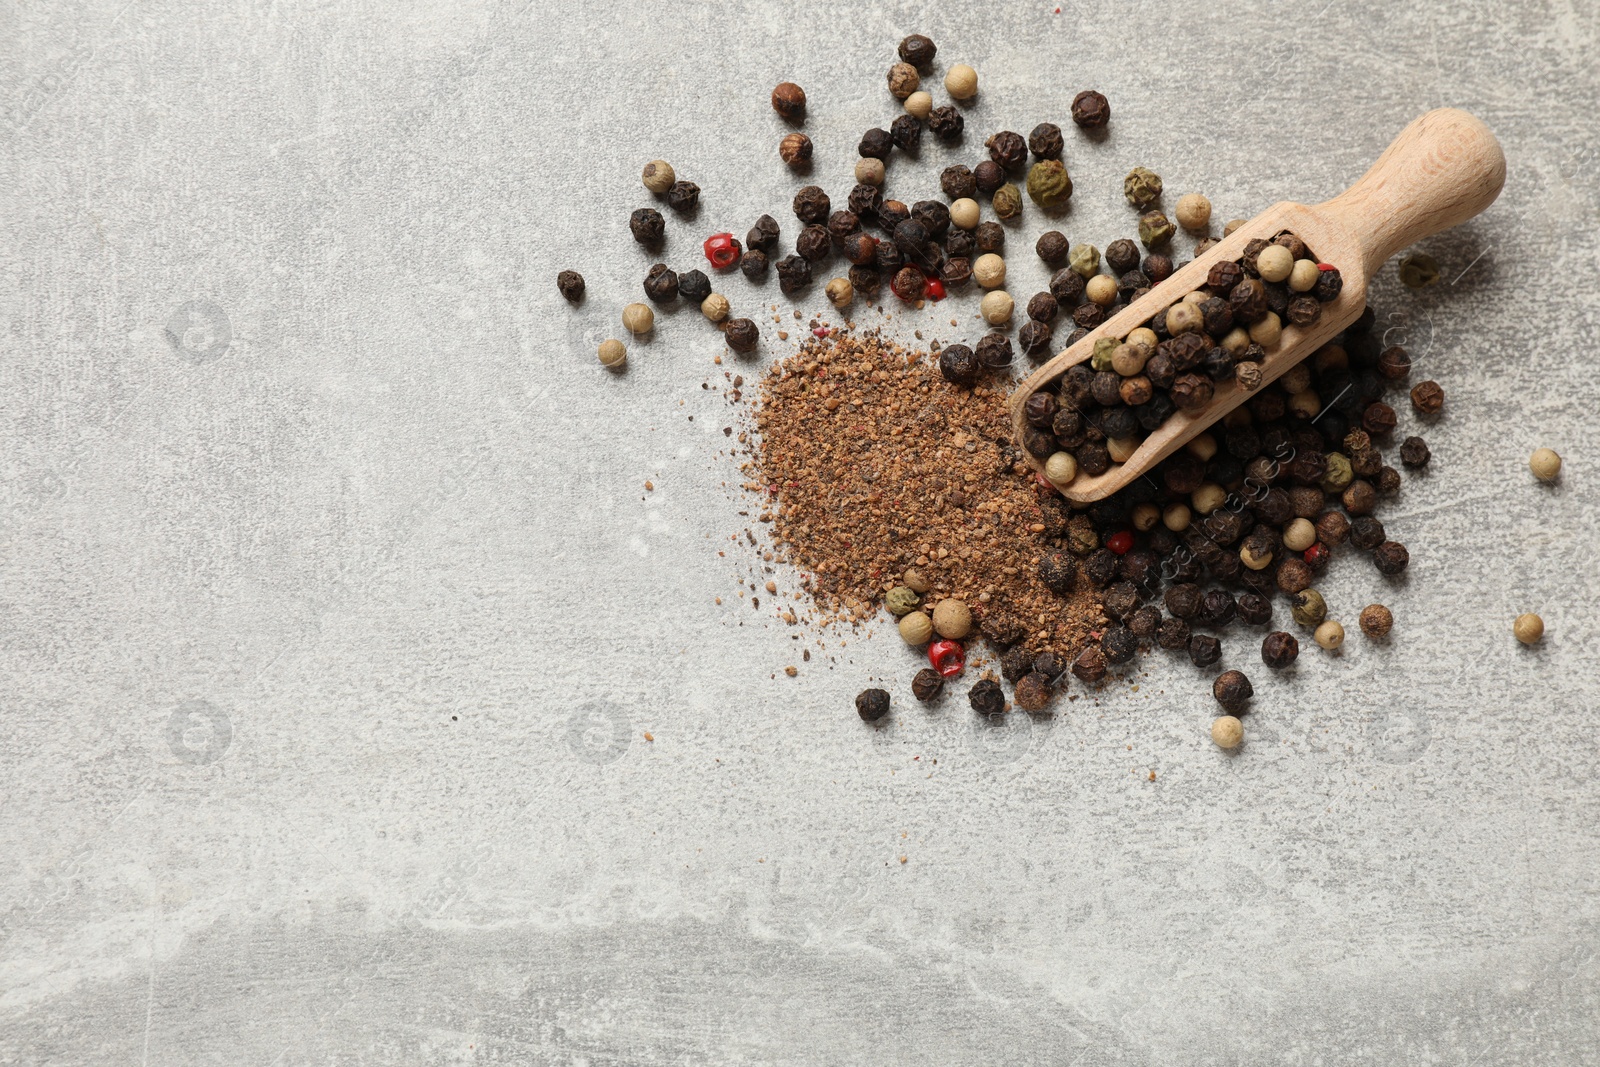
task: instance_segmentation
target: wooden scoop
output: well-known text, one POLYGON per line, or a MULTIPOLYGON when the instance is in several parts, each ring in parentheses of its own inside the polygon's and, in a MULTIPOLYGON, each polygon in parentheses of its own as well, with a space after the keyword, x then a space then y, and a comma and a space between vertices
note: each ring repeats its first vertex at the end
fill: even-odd
MULTIPOLYGON (((1287 201, 1272 206, 1028 376, 1010 398, 1016 439, 1023 438, 1025 399, 1071 366, 1089 359, 1099 337, 1121 338, 1205 283, 1213 263, 1240 259, 1249 240, 1270 240, 1286 230, 1296 234, 1319 260, 1339 268, 1344 283, 1340 296, 1323 305, 1319 321, 1304 329, 1285 323, 1280 340, 1260 364, 1263 387, 1306 358, 1359 317, 1365 306, 1369 280, 1393 253, 1478 215, 1496 199, 1505 181, 1505 159, 1492 131, 1468 112, 1447 108, 1427 112, 1404 129, 1362 178, 1341 195, 1313 207, 1287 201)), ((1248 398, 1250 393, 1233 381, 1218 387, 1210 404, 1195 412, 1177 412, 1146 437, 1127 461, 1096 477, 1080 472, 1072 482, 1055 485, 1068 500, 1085 504, 1107 497, 1140 476, 1248 398)), ((1029 456, 1030 463, 1043 473, 1044 460, 1029 456)))

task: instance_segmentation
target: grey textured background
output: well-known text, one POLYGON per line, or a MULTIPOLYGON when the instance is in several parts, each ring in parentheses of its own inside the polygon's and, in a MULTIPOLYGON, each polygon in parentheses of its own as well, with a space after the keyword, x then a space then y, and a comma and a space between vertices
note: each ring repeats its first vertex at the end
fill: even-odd
MULTIPOLYGON (((0 1062, 8 1064, 1571 1064, 1600 1062, 1600 762, 1596 753, 1596 272, 1600 265, 1600 10, 1591 2, 1313 0, 1310 5, 996 4, 924 14, 919 5, 641 3, 552 13, 559 4, 10 2, 0 15, 4 115, 0 517, 0 1062), (1392 644, 1305 655, 1293 676, 1267 678, 1244 634, 1224 643, 1259 688, 1246 750, 1230 758, 1208 743, 1208 680, 1158 654, 1131 687, 988 730, 956 699, 930 713, 906 697, 916 663, 886 626, 869 635, 799 633, 735 596, 738 580, 769 577, 747 544, 722 373, 719 338, 692 310, 668 314, 618 378, 591 359, 649 262, 625 230, 643 161, 662 155, 705 189, 697 220, 670 220, 669 259, 689 266, 704 235, 773 211, 794 234, 767 91, 784 76, 810 89, 819 181, 842 198, 860 131, 897 113, 881 81, 899 37, 917 29, 981 73, 966 146, 893 163, 890 190, 915 200, 949 160, 976 161, 983 132, 1060 119, 1077 89, 1102 88, 1115 109, 1108 139, 1067 138, 1078 194, 1060 227, 1100 246, 1132 229, 1117 183, 1135 162, 1213 198, 1219 223, 1285 198, 1314 202, 1342 189, 1416 113, 1446 103, 1474 110, 1502 136, 1510 166, 1505 195, 1483 218, 1427 244, 1446 272, 1437 289, 1409 295, 1385 271, 1374 303, 1450 399, 1429 437, 1437 459, 1382 516, 1415 561, 1395 586, 1352 557, 1325 584, 1337 616, 1385 599, 1398 619, 1392 644), (849 698, 876 676, 897 694, 889 727, 864 729, 849 698), (1541 443, 1567 457, 1560 486, 1534 485, 1524 460, 1541 443), (1541 649, 1515 646, 1509 619, 1532 608, 1550 624, 1541 649), (569 265, 588 275, 588 301, 569 310, 552 282, 569 265)), ((1012 289, 1022 299, 1043 284, 1032 209, 1013 238, 1012 289)), ((888 325, 970 340, 975 297, 888 325)), ((741 312, 778 298, 735 277, 719 282, 741 312)), ((764 360, 787 351, 767 316, 764 360)))

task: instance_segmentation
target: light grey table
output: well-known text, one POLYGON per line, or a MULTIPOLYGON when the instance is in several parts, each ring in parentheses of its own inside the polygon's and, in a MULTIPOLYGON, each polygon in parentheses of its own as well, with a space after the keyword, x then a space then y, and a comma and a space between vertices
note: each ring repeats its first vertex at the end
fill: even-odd
MULTIPOLYGON (((0 557, 0 1062, 8 1064, 1572 1064, 1600 1062, 1596 470, 1600 10, 1591 2, 1213 4, 995 4, 923 15, 920 5, 650 3, 552 13, 555 4, 10 3, 3 16, 3 553, 0 557), (1111 97, 1113 132, 1098 144, 1067 131, 1077 195, 1062 228, 1100 246, 1132 229, 1118 181, 1133 163, 1212 197, 1219 220, 1337 193, 1411 117, 1444 103, 1472 109, 1502 136, 1510 166, 1504 196, 1484 217, 1427 245, 1446 277, 1419 295, 1384 274, 1374 304, 1449 396, 1431 467, 1383 515, 1415 561, 1398 588, 1348 558, 1326 584, 1337 614, 1385 599, 1398 619, 1392 644, 1305 655, 1293 677, 1256 676, 1247 750, 1231 759, 1206 740, 1211 697, 1190 668, 1157 654, 1131 687, 988 730, 957 700, 929 713, 906 697, 916 664, 890 631, 818 635, 779 624, 734 594, 769 571, 746 545, 717 337, 692 311, 667 315, 619 378, 591 361, 649 262, 625 229, 643 161, 662 155, 705 189, 698 220, 671 224, 669 258, 687 267, 705 234, 783 211, 799 180, 777 165, 770 86, 793 77, 810 90, 819 182, 843 197, 859 132, 897 114, 882 85, 897 40, 918 29, 981 72, 967 146, 893 164, 892 189, 923 196, 948 160, 976 161, 983 132, 1057 119, 1085 86, 1111 97), (889 727, 864 729, 849 700, 877 677, 897 695, 889 727), (1534 485, 1524 462, 1543 443, 1567 457, 1560 486, 1534 485), (1511 641, 1510 618, 1531 608, 1550 624, 1538 650, 1511 641), (569 310, 552 281, 568 265, 588 275, 588 301, 569 310)), ((933 315, 888 323, 951 341, 973 332, 971 296, 933 315)), ((1012 250, 1014 292, 1042 287, 1031 213, 1012 250)), ((735 277, 723 283, 740 311, 778 298, 735 277)), ((1225 655, 1251 670, 1255 642, 1234 634, 1225 655)), ((786 351, 766 317, 765 360, 786 351)))

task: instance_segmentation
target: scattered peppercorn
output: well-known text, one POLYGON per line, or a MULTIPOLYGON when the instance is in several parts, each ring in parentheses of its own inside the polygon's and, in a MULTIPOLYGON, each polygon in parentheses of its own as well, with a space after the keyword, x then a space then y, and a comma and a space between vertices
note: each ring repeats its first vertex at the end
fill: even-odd
POLYGON ((976 71, 968 64, 954 64, 948 69, 945 80, 945 88, 952 98, 959 101, 969 100, 978 93, 978 77, 976 71))
POLYGON ((1043 122, 1034 127, 1028 138, 1028 148, 1037 159, 1059 159, 1064 147, 1062 131, 1055 123, 1043 122))
POLYGON ((1431 457, 1431 451, 1422 437, 1412 436, 1405 439, 1400 446, 1399 453, 1403 465, 1412 469, 1426 467, 1431 457))
POLYGON ((1378 364, 1378 373, 1384 378, 1390 380, 1403 380, 1409 376, 1411 365, 1411 360, 1406 350, 1400 346, 1391 346, 1381 353, 1378 364))
POLYGON ((645 165, 642 174, 642 182, 649 191, 658 195, 666 193, 676 180, 676 175, 670 164, 663 160, 655 160, 645 165))
POLYGON ((1552 449, 1540 447, 1533 452, 1529 461, 1530 470, 1539 481, 1547 483, 1554 483, 1559 477, 1563 459, 1552 449))
POLYGON ((755 350, 759 342, 759 332, 753 321, 747 318, 740 318, 728 321, 725 328, 725 338, 730 348, 739 353, 749 353, 755 350))
POLYGON ((700 193, 700 188, 696 183, 680 180, 673 183, 668 192, 667 199, 669 207, 680 213, 687 213, 693 211, 698 205, 700 193))
POLYGON ((919 670, 912 680, 912 691, 915 698, 922 702, 929 702, 935 699, 941 694, 945 681, 943 677, 934 669, 925 667, 919 670))
POLYGON ((792 206, 795 215, 803 222, 809 224, 824 224, 831 212, 831 201, 826 192, 818 186, 808 185, 799 190, 793 199, 792 206))
POLYGON ((1210 729, 1211 738, 1219 748, 1228 749, 1235 749, 1243 742, 1243 726, 1241 720, 1232 715, 1223 715, 1214 719, 1210 729))
POLYGON ((1220 660, 1221 654, 1221 646, 1217 638, 1206 635, 1192 635, 1189 641, 1188 653, 1192 663, 1197 667, 1203 668, 1214 664, 1220 660))
POLYGON ((937 53, 937 47, 931 39, 921 34, 911 34, 902 39, 897 50, 900 60, 922 70, 927 70, 932 64, 937 53))
POLYGON ((1048 707, 1053 694, 1049 681, 1042 673, 1030 672, 1022 677, 1015 683, 1013 695, 1018 706, 1031 713, 1038 713, 1048 707))
POLYGON ((954 344, 945 347, 940 353, 939 360, 940 373, 946 380, 955 384, 969 386, 975 383, 981 371, 981 365, 970 347, 960 344, 954 344))
POLYGON ((1437 382, 1429 380, 1419 383, 1412 388, 1410 395, 1412 406, 1417 413, 1426 416, 1436 415, 1442 408, 1444 403, 1444 392, 1437 382))
POLYGON ((1409 554, 1404 545, 1393 541, 1387 541, 1374 550, 1374 561, 1379 571, 1386 576, 1394 576, 1403 572, 1409 564, 1409 554))
POLYGON ((644 280, 644 287, 647 297, 652 301, 659 304, 669 303, 678 296, 678 282, 676 273, 665 264, 657 263, 650 268, 644 280))
POLYGON ((630 218, 630 230, 636 242, 649 247, 660 243, 664 235, 664 217, 654 208, 642 208, 634 211, 630 218))
POLYGON ((1429 255, 1420 252, 1410 254, 1403 258, 1398 265, 1398 274, 1403 285, 1414 290, 1429 287, 1438 281, 1440 274, 1437 262, 1429 255))
POLYGON ((1228 670, 1219 675, 1215 680, 1213 686, 1213 694, 1218 703, 1227 710, 1235 712, 1243 708, 1253 695, 1253 687, 1246 675, 1237 670, 1228 670))
POLYGON ((1081 129, 1097 129, 1105 126, 1109 120, 1110 110, 1107 98, 1102 94, 1093 90, 1084 90, 1075 96, 1071 105, 1071 113, 1073 120, 1081 129))
POLYGON ((691 270, 678 275, 678 293, 683 299, 698 305, 710 296, 712 291, 710 281, 704 273, 698 270, 691 270))
MULTIPOLYGON (((1072 181, 1065 166, 1059 159, 1047 158, 1035 163, 1029 170, 1026 182, 1028 194, 1040 206, 1047 209, 1057 207, 1069 200, 1073 191, 1072 181)), ((1007 217, 1002 211, 997 201, 996 212, 1007 217)))
POLYGON ((1124 195, 1130 205, 1142 210, 1148 207, 1159 199, 1162 192, 1162 183, 1159 176, 1143 167, 1134 167, 1124 179, 1124 195))
POLYGON ((899 116, 891 123, 890 134, 892 143, 903 151, 909 153, 916 153, 920 148, 923 127, 921 121, 911 113, 899 116))
POLYGON ((621 316, 623 325, 629 333, 637 336, 649 332, 653 328, 654 316, 653 310, 647 304, 637 303, 631 303, 624 308, 621 316))
POLYGON ((1186 230, 1192 232, 1204 232, 1208 227, 1211 215, 1211 204, 1206 197, 1198 193, 1189 193, 1179 198, 1174 209, 1174 215, 1178 224, 1186 230))
POLYGON ((883 718, 890 711, 890 693, 880 688, 870 688, 861 692, 855 699, 856 710, 863 721, 874 722, 883 718))
POLYGON ((1165 247, 1170 241, 1175 231, 1173 225, 1161 211, 1151 211, 1141 216, 1138 227, 1140 240, 1148 248, 1156 248, 1165 247))
POLYGON ((792 295, 802 290, 812 283, 811 263, 802 256, 791 254, 778 262, 777 269, 781 291, 786 295, 792 295))
POLYGON ((1392 612, 1385 605, 1373 604, 1367 606, 1361 611, 1358 621, 1360 629, 1365 636, 1374 639, 1386 638, 1392 630, 1393 622, 1392 612))
POLYGON ((1542 618, 1536 614, 1526 613, 1518 616, 1514 621, 1513 631, 1517 640, 1525 645, 1535 645, 1542 639, 1545 628, 1542 618))
POLYGON ((582 299, 586 290, 585 281, 581 274, 575 271, 563 270, 558 274, 557 285, 562 296, 570 302, 576 302, 582 299))
POLYGON ((1003 219, 1010 219, 1020 214, 1022 206, 1021 193, 1014 184, 1007 183, 998 188, 993 195, 991 203, 996 215, 1003 219))
POLYGON ((1300 593, 1290 597, 1291 613, 1296 623, 1304 627, 1313 628, 1321 623, 1326 617, 1326 604, 1320 593, 1314 589, 1306 589, 1300 593))
POLYGON ((969 693, 969 702, 972 708, 977 714, 985 716, 996 716, 1004 713, 1006 704, 1004 693, 1000 685, 991 679, 983 679, 973 685, 969 693))
POLYGON ((787 164, 791 166, 798 166, 807 163, 812 159, 813 151, 813 144, 810 138, 802 133, 795 132, 787 135, 780 141, 779 148, 780 158, 787 164))
POLYGON ((948 143, 953 142, 961 138, 964 128, 964 117, 960 110, 950 105, 934 108, 929 117, 929 129, 942 141, 948 143))
POLYGON ((769 259, 766 253, 758 249, 747 249, 740 259, 740 271, 748 279, 754 282, 759 282, 765 278, 769 269, 769 259))
POLYGON ((1342 625, 1334 620, 1326 620, 1317 627, 1314 633, 1314 638, 1317 644, 1322 648, 1329 651, 1335 651, 1342 646, 1345 634, 1342 625))
POLYGON ((791 82, 783 82, 776 86, 771 95, 771 103, 774 110, 785 119, 791 121, 798 121, 804 118, 806 111, 806 94, 800 86, 791 82))
POLYGON ((1292 665, 1298 657, 1299 647, 1297 639, 1291 634, 1281 631, 1276 631, 1266 635, 1262 642, 1261 655, 1264 664, 1274 670, 1282 670, 1292 665))
POLYGON ((597 354, 600 363, 609 370, 619 370, 624 367, 626 360, 626 349, 620 340, 608 339, 599 345, 597 354))

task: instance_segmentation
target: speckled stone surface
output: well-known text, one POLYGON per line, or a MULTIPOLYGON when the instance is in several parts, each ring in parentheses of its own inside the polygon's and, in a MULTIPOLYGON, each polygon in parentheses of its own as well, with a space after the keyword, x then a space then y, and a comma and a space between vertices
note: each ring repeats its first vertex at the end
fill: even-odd
MULTIPOLYGON (((1561 1064, 1600 1063, 1600 694, 1596 681, 1600 141, 1600 9, 1592 2, 1314 0, 1310 5, 997 4, 928 14, 913 4, 458 4, 82 2, 4 9, 0 381, 0 1064, 40 1064, 1561 1064), (883 84, 898 38, 917 29, 981 72, 965 145, 891 162, 890 194, 930 196, 946 162, 977 160, 983 133, 1064 118, 1074 92, 1099 87, 1114 107, 1107 138, 1066 137, 1077 195, 1055 226, 1100 246, 1134 228, 1119 179, 1136 162, 1213 199, 1218 223, 1288 198, 1314 203, 1344 188, 1411 117, 1443 103, 1474 110, 1503 138, 1510 171, 1501 201, 1469 226, 1426 243, 1445 280, 1417 295, 1383 272, 1374 306, 1450 399, 1426 435, 1436 459, 1382 514, 1414 562, 1397 584, 1345 553, 1322 588, 1347 625, 1374 599, 1394 608, 1393 641, 1304 652, 1294 673, 1270 678, 1242 630, 1226 637, 1224 662, 1251 672, 1258 695, 1237 757, 1211 746, 1209 676, 1157 653, 1130 684, 991 728, 974 721, 960 692, 930 712, 908 697, 916 662, 890 629, 816 635, 738 597, 739 579, 795 588, 749 549, 725 381, 789 350, 767 313, 761 359, 715 366, 721 339, 691 308, 667 313, 618 377, 592 361, 651 260, 627 235, 642 163, 661 155, 705 190, 696 219, 669 218, 668 261, 688 267, 704 235, 772 212, 794 234, 769 89, 789 77, 810 90, 816 181, 843 198, 860 132, 898 113, 883 84), (876 678, 896 695, 892 719, 876 732, 856 720, 850 698, 876 678), (1567 457, 1560 485, 1535 485, 1524 464, 1538 444, 1567 457), (1527 651, 1508 632, 1519 611, 1541 611, 1550 635, 1527 651), (553 286, 566 266, 588 275, 589 297, 570 309, 553 286)), ((948 342, 976 336, 975 295, 886 323, 948 342)), ((1024 300, 1047 276, 1029 249, 1045 222, 1030 205, 1011 237, 1012 291, 1024 300)), ((717 284, 744 313, 779 299, 733 275, 717 284)))

